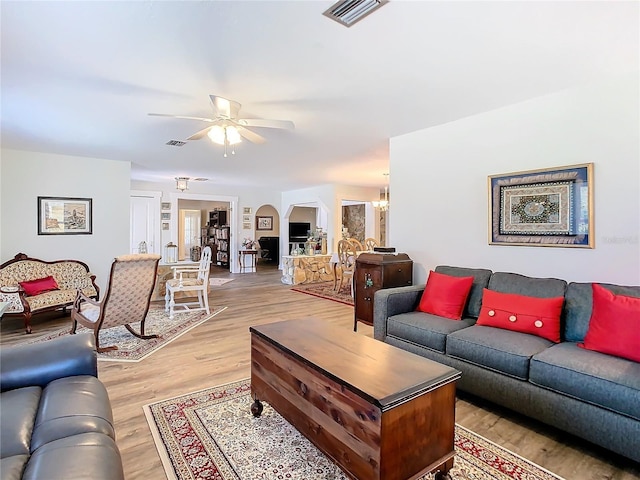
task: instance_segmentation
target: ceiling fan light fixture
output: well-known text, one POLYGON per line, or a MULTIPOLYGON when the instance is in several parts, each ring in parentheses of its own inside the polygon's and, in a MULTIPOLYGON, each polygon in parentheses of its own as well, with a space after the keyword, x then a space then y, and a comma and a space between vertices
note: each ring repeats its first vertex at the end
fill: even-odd
POLYGON ((231 126, 223 126, 215 125, 209 131, 207 135, 213 143, 221 145, 233 145, 241 142, 241 137, 238 131, 235 127, 231 126))

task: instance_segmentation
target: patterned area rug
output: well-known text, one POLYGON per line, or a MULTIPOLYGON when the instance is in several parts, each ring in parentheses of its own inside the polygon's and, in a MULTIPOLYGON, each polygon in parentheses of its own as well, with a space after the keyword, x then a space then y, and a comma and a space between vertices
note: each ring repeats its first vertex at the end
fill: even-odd
POLYGON ((351 295, 350 284, 344 284, 338 293, 333 290, 333 282, 318 282, 320 283, 302 284, 297 285, 291 290, 298 292, 307 294, 326 299, 349 305, 355 305, 351 295))
MULTIPOLYGON (((250 413, 251 398, 248 379, 147 405, 143 407, 168 479, 172 480, 203 479, 229 480, 278 479, 303 480, 348 480, 345 474, 266 403, 261 417, 256 419, 250 413)), ((557 476, 456 424, 455 445, 456 455, 450 475, 453 480, 563 480, 557 476)), ((423 480, 433 478, 428 474, 423 480)))
MULTIPOLYGON (((118 345, 118 350, 98 353, 98 360, 107 361, 138 362, 159 350, 192 329, 220 313, 228 307, 210 306, 210 315, 203 311, 191 312, 174 312, 174 319, 169 319, 168 313, 164 311, 164 306, 152 305, 147 315, 145 323, 145 334, 158 334, 158 338, 146 340, 134 336, 123 326, 114 327, 100 332, 100 346, 118 345)), ((71 321, 68 327, 25 343, 37 343, 70 334, 71 321)), ((78 324, 77 333, 92 331, 78 324)), ((140 332, 140 322, 131 325, 135 331, 140 332)))

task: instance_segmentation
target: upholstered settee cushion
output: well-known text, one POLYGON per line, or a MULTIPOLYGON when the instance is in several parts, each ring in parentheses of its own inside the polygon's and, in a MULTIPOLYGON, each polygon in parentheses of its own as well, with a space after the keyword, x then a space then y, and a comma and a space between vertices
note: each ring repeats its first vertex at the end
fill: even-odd
POLYGON ((464 277, 472 276, 474 278, 465 309, 462 315, 462 318, 470 317, 477 318, 480 312, 483 289, 488 287, 489 281, 492 275, 492 271, 487 269, 479 269, 459 267, 441 265, 435 268, 435 272, 441 273, 449 276, 464 277))
POLYGON ((553 346, 537 354, 531 359, 530 374, 530 382, 543 387, 630 417, 640 421, 640 364, 632 361, 580 348, 574 342, 564 342, 553 346))
POLYGON ((10 457, 0 458, 0 470, 3 480, 21 480, 25 466, 30 457, 26 455, 15 455, 10 457))
POLYGON ((96 377, 84 375, 66 377, 52 381, 44 388, 40 405, 34 426, 31 445, 32 451, 45 444, 61 438, 87 432, 97 432, 115 438, 115 432, 113 426, 113 419, 108 395, 104 386, 96 377))
POLYGON ((421 312, 410 312, 402 314, 396 315, 389 317, 387 324, 387 335, 394 336, 443 353, 445 352, 446 339, 448 334, 466 327, 473 325, 475 319, 468 318, 460 320, 453 320, 442 317, 421 312))
POLYGON ((430 271, 424 291, 417 309, 418 311, 440 316, 454 320, 460 320, 462 316, 473 281, 473 276, 463 277, 450 276, 438 272, 430 271))
POLYGON ((589 327, 583 343, 578 343, 579 347, 640 362, 640 298, 636 298, 622 295, 616 295, 598 284, 593 284, 593 307, 589 327))
POLYGON ((0 458, 18 455, 29 455, 30 449, 32 432, 42 391, 41 387, 31 386, 5 391, 0 394, 0 458))
MULTIPOLYGON (((582 342, 587 332, 592 311, 592 283, 587 283, 573 282, 568 285, 565 296, 564 317, 565 321, 564 334, 564 340, 572 342, 582 342)), ((621 295, 640 298, 640 286, 624 286, 601 283, 599 285, 617 295, 621 295)))
POLYGON ((446 354, 469 362, 510 376, 522 380, 528 380, 529 374, 529 364, 531 357, 552 345, 551 341, 536 336, 490 327, 474 325, 470 327, 459 330, 448 335, 446 342, 446 354))
POLYGON ((485 289, 484 291, 481 312, 476 325, 490 326, 540 336, 556 343, 560 342, 560 318, 565 297, 545 298, 531 297, 523 295, 503 293, 485 289))
POLYGON ((114 440, 109 436, 93 432, 89 432, 58 439, 44 445, 33 453, 24 471, 23 480, 62 479, 120 480, 124 478, 121 457, 114 440))

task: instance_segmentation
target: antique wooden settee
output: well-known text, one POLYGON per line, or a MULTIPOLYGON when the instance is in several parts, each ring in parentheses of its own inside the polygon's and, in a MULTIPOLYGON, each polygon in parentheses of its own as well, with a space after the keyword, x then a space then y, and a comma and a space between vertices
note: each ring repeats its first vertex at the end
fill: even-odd
POLYGON ((99 296, 99 288, 95 282, 95 276, 89 270, 86 264, 77 260, 67 260, 45 261, 29 257, 23 253, 18 253, 14 258, 0 265, 0 302, 10 303, 3 315, 18 315, 24 318, 26 332, 31 333, 31 318, 33 314, 60 309, 66 315, 68 307, 72 305, 79 289, 87 296, 97 300, 99 296))

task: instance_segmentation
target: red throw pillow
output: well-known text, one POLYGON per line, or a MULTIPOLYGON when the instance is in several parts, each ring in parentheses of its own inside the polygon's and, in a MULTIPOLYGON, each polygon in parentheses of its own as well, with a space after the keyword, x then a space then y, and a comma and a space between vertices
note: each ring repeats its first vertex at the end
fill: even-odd
POLYGON ((484 288, 483 293, 482 306, 476 325, 481 325, 495 327, 540 336, 556 343, 560 343, 560 318, 565 297, 543 298, 497 292, 484 288))
POLYGON ((462 316, 473 281, 474 277, 457 277, 430 271, 424 291, 417 309, 419 311, 436 315, 455 320, 460 320, 462 316))
POLYGON ((24 289, 26 296, 34 296, 48 291, 57 290, 59 288, 55 280, 51 275, 47 277, 30 281, 19 282, 20 286, 24 289))
POLYGON ((617 295, 600 285, 592 283, 593 297, 592 312, 588 330, 583 343, 578 343, 579 347, 640 362, 640 298, 617 295))

